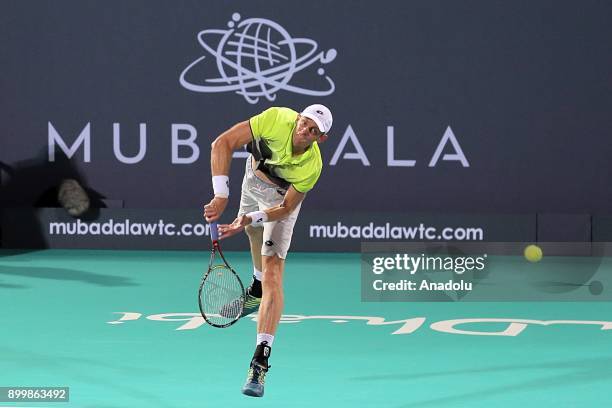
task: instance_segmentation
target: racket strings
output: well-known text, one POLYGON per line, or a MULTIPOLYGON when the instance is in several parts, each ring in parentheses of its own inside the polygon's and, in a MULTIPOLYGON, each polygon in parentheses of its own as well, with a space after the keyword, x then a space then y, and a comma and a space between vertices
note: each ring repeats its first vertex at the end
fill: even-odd
POLYGON ((202 307, 208 321, 213 324, 218 325, 222 325, 227 324, 239 318, 242 311, 244 299, 243 289, 237 277, 230 268, 224 265, 215 265, 211 269, 203 284, 201 297, 202 307))

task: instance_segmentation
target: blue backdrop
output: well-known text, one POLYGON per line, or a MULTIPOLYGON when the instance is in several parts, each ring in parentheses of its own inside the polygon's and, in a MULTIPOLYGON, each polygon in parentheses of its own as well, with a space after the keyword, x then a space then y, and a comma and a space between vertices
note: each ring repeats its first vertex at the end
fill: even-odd
MULTIPOLYGON (((210 198, 209 142, 230 126, 276 104, 299 109, 313 103, 324 103, 333 110, 335 121, 328 142, 322 145, 325 166, 319 183, 306 199, 305 211, 508 213, 610 214, 612 191, 609 187, 612 119, 612 54, 610 50, 612 3, 597 1, 572 2, 440 1, 318 1, 307 4, 295 1, 183 1, 75 2, 4 1, 0 6, 0 158, 3 189, 0 199, 4 206, 27 205, 66 174, 76 173, 93 191, 127 208, 195 209, 210 198), (62 153, 71 157, 68 166, 53 155, 62 153)), ((233 208, 237 206, 244 158, 235 158, 231 174, 233 208)))

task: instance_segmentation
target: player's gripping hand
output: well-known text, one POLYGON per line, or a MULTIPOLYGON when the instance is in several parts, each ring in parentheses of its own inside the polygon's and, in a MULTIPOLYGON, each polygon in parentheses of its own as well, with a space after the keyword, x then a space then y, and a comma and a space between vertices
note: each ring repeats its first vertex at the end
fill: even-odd
POLYGON ((215 196, 209 203, 204 206, 204 216, 207 222, 213 222, 219 219, 224 211, 226 207, 228 202, 228 198, 221 197, 215 196))
POLYGON ((251 224, 252 220, 247 215, 243 215, 238 217, 230 224, 222 224, 218 225, 218 230, 220 235, 220 239, 224 239, 232 236, 244 230, 245 226, 251 224))

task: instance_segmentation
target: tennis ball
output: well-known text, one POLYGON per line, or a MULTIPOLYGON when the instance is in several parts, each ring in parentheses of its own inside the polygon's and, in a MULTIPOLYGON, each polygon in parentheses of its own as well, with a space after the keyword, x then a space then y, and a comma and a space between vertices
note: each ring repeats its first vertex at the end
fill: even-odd
POLYGON ((603 285, 601 281, 594 280, 589 285, 588 284, 590 293, 594 295, 600 295, 603 291, 603 285))
POLYGON ((543 255, 542 250, 539 246, 535 245, 531 244, 533 245, 528 245, 524 250, 524 257, 530 262, 537 262, 541 260, 543 255))

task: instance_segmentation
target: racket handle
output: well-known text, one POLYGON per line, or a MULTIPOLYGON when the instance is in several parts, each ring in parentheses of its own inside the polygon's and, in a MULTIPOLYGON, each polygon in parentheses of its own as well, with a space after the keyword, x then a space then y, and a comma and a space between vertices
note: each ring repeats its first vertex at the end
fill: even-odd
POLYGON ((209 223, 210 235, 212 242, 218 241, 218 226, 217 222, 209 223))

